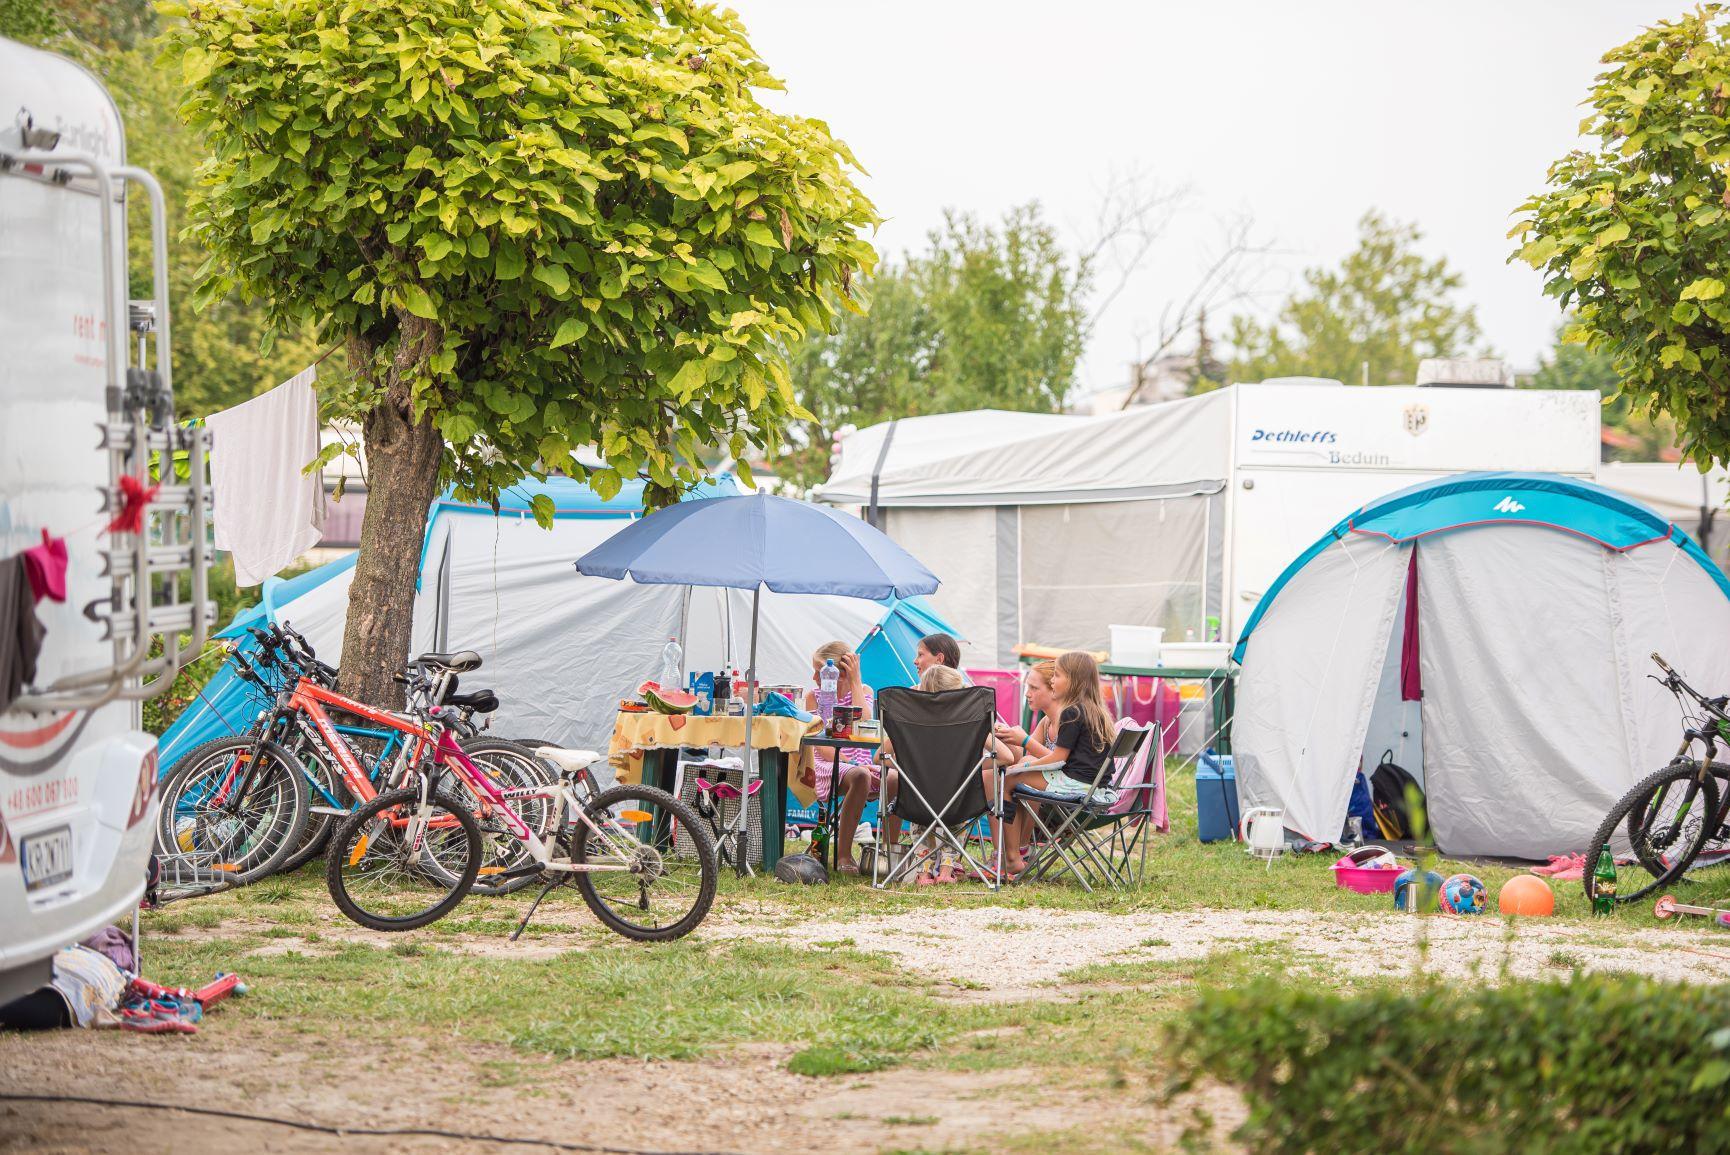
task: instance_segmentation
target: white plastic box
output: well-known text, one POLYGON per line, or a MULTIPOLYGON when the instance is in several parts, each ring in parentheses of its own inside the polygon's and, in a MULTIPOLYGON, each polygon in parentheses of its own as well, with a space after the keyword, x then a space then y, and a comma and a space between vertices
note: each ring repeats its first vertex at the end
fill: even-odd
POLYGON ((1151 668, 1159 665, 1164 631, 1162 627, 1120 625, 1112 624, 1110 628, 1110 665, 1151 668))

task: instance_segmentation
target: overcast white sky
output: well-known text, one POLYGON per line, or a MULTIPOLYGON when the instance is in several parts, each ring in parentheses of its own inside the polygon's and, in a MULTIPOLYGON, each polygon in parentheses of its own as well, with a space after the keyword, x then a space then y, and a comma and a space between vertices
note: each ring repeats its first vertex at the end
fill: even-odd
POLYGON ((1457 265, 1492 348, 1524 370, 1548 347, 1558 315, 1530 268, 1506 264, 1511 213, 1542 181, 1547 165, 1575 143, 1583 98, 1603 52, 1653 22, 1687 10, 1686 0, 1463 0, 1414 3, 1397 0, 1068 0, 731 0, 764 57, 789 86, 778 106, 827 120, 871 172, 863 183, 887 221, 877 239, 885 255, 916 247, 947 205, 989 215, 1036 198, 1077 243, 1089 234, 1101 187, 1114 171, 1139 170, 1171 185, 1192 185, 1197 207, 1101 320, 1081 374, 1084 390, 1120 383, 1139 334, 1153 334, 1161 308, 1195 281, 1219 217, 1246 211, 1281 252, 1264 283, 1271 305, 1305 266, 1334 263, 1350 249, 1360 215, 1371 206, 1424 229, 1424 249, 1457 265))

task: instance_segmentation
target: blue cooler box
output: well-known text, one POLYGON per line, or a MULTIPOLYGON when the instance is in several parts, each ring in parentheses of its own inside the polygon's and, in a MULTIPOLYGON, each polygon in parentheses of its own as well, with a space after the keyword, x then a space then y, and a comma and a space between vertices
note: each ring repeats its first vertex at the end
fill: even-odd
POLYGON ((1197 821, 1199 840, 1204 843, 1235 839, 1240 820, 1233 755, 1220 755, 1209 749, 1199 756, 1195 768, 1197 804, 1197 821))

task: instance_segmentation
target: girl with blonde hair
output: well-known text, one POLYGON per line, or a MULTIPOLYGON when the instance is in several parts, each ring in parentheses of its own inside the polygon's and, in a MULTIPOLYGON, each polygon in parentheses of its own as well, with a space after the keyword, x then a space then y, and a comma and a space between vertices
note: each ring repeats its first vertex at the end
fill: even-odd
MULTIPOLYGON (((843 751, 838 777, 831 751, 815 750, 800 779, 812 789, 824 806, 830 801, 832 785, 838 786, 843 795, 837 829, 838 868, 841 873, 858 874, 859 870, 852 851, 855 834, 867 801, 879 796, 881 777, 868 749, 853 748, 843 751)), ((812 658, 814 687, 805 695, 805 710, 816 711, 818 684, 827 661, 833 661, 840 672, 835 705, 860 707, 862 717, 871 717, 875 698, 872 689, 863 683, 857 654, 843 641, 831 641, 818 647, 812 658)))
MULTIPOLYGON (((1080 798, 1086 795, 1103 769, 1115 722, 1105 706, 1098 668, 1091 655, 1077 650, 1062 654, 1044 676, 1057 714, 1054 727, 1048 713, 1036 730, 1046 741, 1039 742, 1015 728, 998 736, 1023 744, 1027 758, 1011 769, 1004 780, 1009 803, 1006 819, 991 818, 993 838, 1001 853, 1006 877, 1026 869, 1022 848, 1029 835, 1031 811, 1013 801, 1014 788, 1023 785, 1060 798, 1080 798)), ((1106 805, 1115 801, 1115 792, 1106 787, 1094 791, 1094 797, 1106 805)), ((987 798, 994 797, 996 785, 990 766, 984 772, 987 798)))

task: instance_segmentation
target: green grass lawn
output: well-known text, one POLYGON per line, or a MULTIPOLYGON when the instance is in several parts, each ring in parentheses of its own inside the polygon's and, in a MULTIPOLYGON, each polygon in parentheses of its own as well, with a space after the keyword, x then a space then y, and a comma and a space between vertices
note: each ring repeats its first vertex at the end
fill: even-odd
MULTIPOLYGON (((748 916, 762 931, 755 941, 688 940, 660 946, 630 945, 598 926, 573 894, 561 890, 545 904, 523 940, 525 957, 513 957, 505 939, 531 897, 471 898, 451 917, 409 937, 368 936, 333 913, 317 867, 242 890, 178 904, 144 917, 149 970, 167 980, 191 981, 220 969, 242 969, 254 993, 223 1014, 273 1020, 300 1032, 368 1022, 383 1030, 437 1030, 560 1057, 696 1058, 752 1041, 798 1044, 790 1069, 815 1076, 860 1071, 910 1059, 965 1069, 1003 1066, 1062 1067, 1079 1046, 1100 1059, 1100 1071, 1143 1069, 1156 1058, 1160 1024, 1196 982, 1231 983, 1313 962, 1270 944, 1247 944, 1196 962, 1089 965, 1073 971, 1051 998, 995 1003, 958 998, 954 985, 906 973, 882 956, 860 952, 849 940, 803 941, 785 936, 800 925, 914 911, 941 925, 945 910, 984 904, 1014 910, 1041 908, 1102 912, 1225 910, 1332 911, 1392 917, 1388 896, 1361 896, 1334 886, 1330 854, 1289 857, 1266 866, 1232 843, 1201 845, 1194 837, 1193 781, 1180 765, 1169 777, 1173 831, 1151 843, 1146 886, 1136 891, 1087 893, 1070 882, 1012 887, 992 896, 976 885, 876 891, 855 878, 820 887, 788 887, 771 879, 723 877, 715 917, 748 916), (577 950, 553 954, 534 945, 554 937, 577 950), (499 949, 478 956, 472 945, 482 938, 499 949)), ((1559 918, 1582 923, 1590 918, 1578 884, 1557 886, 1559 918)), ((1441 861, 1439 871, 1471 870, 1495 890, 1514 870, 1441 861)), ((1603 928, 1653 925, 1643 910, 1628 910, 1603 928)), ((1703 894, 1730 886, 1728 878, 1692 888, 1703 894)))

